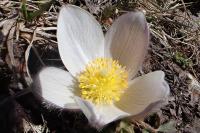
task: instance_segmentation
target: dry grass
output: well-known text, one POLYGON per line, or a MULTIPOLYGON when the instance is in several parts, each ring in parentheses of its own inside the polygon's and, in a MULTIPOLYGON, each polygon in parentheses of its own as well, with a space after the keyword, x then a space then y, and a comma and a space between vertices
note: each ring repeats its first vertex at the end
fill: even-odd
MULTIPOLYGON (((200 18, 195 16, 188 10, 193 3, 186 3, 182 0, 163 0, 120 0, 116 1, 106 0, 100 2, 87 0, 83 1, 75 0, 63 2, 64 1, 57 1, 51 5, 49 9, 45 11, 32 21, 28 21, 20 11, 22 2, 10 0, 5 0, 0 2, 0 26, 2 30, 0 33, 0 73, 4 75, 1 79, 1 85, 4 89, 0 94, 4 102, 0 102, 0 108, 12 111, 6 115, 14 114, 11 118, 0 117, 0 118, 8 128, 17 132, 34 132, 38 133, 43 132, 98 132, 89 126, 82 125, 82 123, 88 123, 82 113, 64 112, 56 109, 51 112, 44 107, 28 93, 26 89, 29 85, 31 81, 30 77, 37 73, 41 67, 51 65, 64 67, 60 59, 57 48, 56 31, 56 25, 59 8, 65 3, 72 3, 87 9, 94 14, 101 24, 105 32, 108 29, 117 16, 129 11, 136 10, 142 10, 146 15, 150 27, 151 35, 151 42, 148 54, 145 61, 143 69, 139 72, 146 73, 156 70, 163 70, 166 74, 166 80, 170 83, 171 95, 168 104, 157 113, 146 118, 145 122, 116 122, 109 125, 101 132, 133 132, 134 129, 137 132, 145 132, 143 131, 154 132, 158 131, 158 127, 163 124, 170 121, 175 121, 176 125, 176 129, 180 132, 199 132, 200 128, 199 124, 200 120, 200 97, 199 99, 200 87, 198 81, 200 81, 200 18), (11 104, 13 108, 5 108, 11 104), (15 121, 9 124, 14 118, 15 121), (9 75, 7 79, 5 75, 9 75)), ((38 3, 42 3, 42 1, 27 1, 26 5, 29 10, 33 12, 39 9, 38 3)))

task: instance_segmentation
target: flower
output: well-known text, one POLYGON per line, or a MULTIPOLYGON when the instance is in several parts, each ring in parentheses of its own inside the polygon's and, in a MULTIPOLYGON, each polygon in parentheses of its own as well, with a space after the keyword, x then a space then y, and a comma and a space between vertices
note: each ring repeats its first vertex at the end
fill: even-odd
POLYGON ((68 71, 63 70, 55 67, 47 67, 40 71, 33 84, 33 91, 45 101, 47 101, 61 108, 82 110, 89 121, 94 127, 100 128, 113 121, 126 117, 141 117, 153 110, 159 105, 164 102, 169 94, 169 87, 167 83, 164 79, 165 75, 163 71, 155 71, 136 78, 135 77, 138 70, 141 66, 149 43, 149 31, 145 17, 142 12, 129 12, 119 17, 113 24, 104 37, 101 26, 95 19, 95 18, 86 11, 76 6, 70 5, 66 5, 61 8, 58 19, 57 30, 57 36, 59 52, 63 62, 68 71))

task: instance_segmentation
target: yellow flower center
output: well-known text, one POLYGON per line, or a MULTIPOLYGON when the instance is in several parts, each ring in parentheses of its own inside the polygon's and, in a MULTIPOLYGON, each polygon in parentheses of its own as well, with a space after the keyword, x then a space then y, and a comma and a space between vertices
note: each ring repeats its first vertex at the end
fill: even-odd
POLYGON ((118 62, 118 61, 107 58, 97 58, 88 64, 83 72, 81 72, 78 78, 79 84, 80 89, 82 98, 89 100, 96 104, 110 104, 114 102, 115 101, 119 101, 120 97, 123 92, 128 86, 128 81, 127 83, 128 75, 128 74, 124 67, 121 66, 118 62))

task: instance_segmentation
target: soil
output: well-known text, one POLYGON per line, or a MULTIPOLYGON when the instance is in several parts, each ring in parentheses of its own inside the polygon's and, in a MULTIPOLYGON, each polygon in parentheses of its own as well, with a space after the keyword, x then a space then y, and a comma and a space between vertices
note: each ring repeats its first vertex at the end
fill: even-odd
MULTIPOLYGON (((96 1, 87 2, 89 0, 55 1, 41 13, 30 21, 24 16, 21 1, 14 1, 4 0, 0 2, 0 96, 0 132, 5 133, 19 133, 23 132, 32 133, 80 133, 85 132, 89 133, 102 132, 110 133, 111 132, 129 133, 138 132, 158 132, 161 126, 165 125, 165 132, 172 132, 195 133, 200 132, 200 82, 200 62, 200 2, 193 0, 179 0, 173 3, 169 0, 163 1, 158 0, 148 1, 121 0, 117 1, 106 0, 100 4, 96 1), (139 74, 146 73, 157 70, 163 70, 166 75, 166 79, 170 86, 171 92, 168 103, 157 112, 146 117, 143 122, 122 120, 114 122, 106 126, 103 130, 99 131, 91 127, 82 112, 74 111, 68 111, 57 108, 48 108, 29 91, 31 84, 31 77, 35 76, 39 70, 45 66, 55 66, 65 69, 58 52, 56 36, 56 25, 58 12, 61 6, 68 3, 74 4, 90 11, 102 25, 105 32, 117 17, 123 13, 128 11, 137 10, 145 11, 151 31, 151 41, 148 53, 144 62, 143 67, 139 74), (166 126, 165 124, 172 122, 175 124, 166 126), (34 46, 27 50, 30 45, 34 46), (188 75, 192 75, 192 80, 188 75), (189 4, 187 2, 194 2, 189 4), (176 131, 173 130, 175 127, 176 131)), ((33 12, 40 9, 39 4, 35 1, 28 1, 26 4, 29 12, 33 12)))

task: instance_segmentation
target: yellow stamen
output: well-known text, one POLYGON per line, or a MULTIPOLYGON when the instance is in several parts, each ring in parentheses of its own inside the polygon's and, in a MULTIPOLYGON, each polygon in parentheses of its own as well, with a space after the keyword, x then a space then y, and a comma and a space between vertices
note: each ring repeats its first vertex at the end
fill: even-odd
POLYGON ((97 58, 88 64, 83 72, 81 72, 78 78, 79 82, 79 86, 81 91, 81 95, 83 99, 89 100, 96 104, 111 104, 112 102, 120 100, 120 97, 123 92, 128 86, 128 81, 127 83, 128 75, 128 74, 124 67, 121 66, 117 61, 107 58, 97 58))

